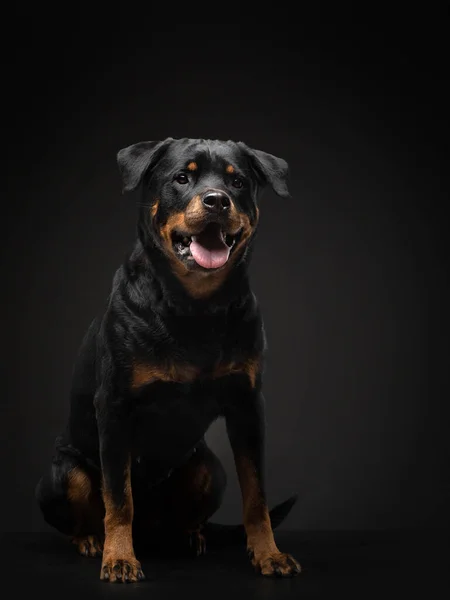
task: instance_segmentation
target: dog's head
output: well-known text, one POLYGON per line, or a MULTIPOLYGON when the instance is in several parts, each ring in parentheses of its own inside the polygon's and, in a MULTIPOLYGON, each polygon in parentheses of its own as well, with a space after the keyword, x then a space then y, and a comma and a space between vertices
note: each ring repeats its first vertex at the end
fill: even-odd
POLYGON ((167 138, 166 140, 141 142, 120 150, 117 157, 125 192, 133 191, 142 185, 140 232, 160 248, 170 260, 177 276, 197 274, 198 278, 204 278, 218 272, 226 272, 244 256, 257 227, 259 213, 257 203, 259 195, 268 184, 278 196, 289 197, 287 186, 288 165, 284 160, 259 150, 255 150, 241 142, 167 138))

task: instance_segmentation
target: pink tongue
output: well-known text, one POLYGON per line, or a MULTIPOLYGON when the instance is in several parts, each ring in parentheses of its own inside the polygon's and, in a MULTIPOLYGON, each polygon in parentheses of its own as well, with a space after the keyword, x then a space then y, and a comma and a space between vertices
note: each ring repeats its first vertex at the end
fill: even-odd
POLYGON ((218 235, 211 236, 202 233, 197 238, 191 242, 190 247, 191 253, 196 263, 205 268, 209 269, 222 267, 227 262, 230 252, 230 248, 222 241, 218 235))

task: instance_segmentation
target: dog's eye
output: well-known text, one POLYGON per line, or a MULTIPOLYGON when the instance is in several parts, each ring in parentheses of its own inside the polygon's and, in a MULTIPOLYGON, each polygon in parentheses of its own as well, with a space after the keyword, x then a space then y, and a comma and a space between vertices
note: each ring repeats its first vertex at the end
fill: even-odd
POLYGON ((184 173, 179 173, 175 178, 176 181, 181 184, 186 184, 190 181, 189 180, 188 176, 184 173))
POLYGON ((243 183, 241 179, 236 177, 236 178, 233 179, 232 185, 236 188, 238 188, 238 189, 243 187, 243 183))

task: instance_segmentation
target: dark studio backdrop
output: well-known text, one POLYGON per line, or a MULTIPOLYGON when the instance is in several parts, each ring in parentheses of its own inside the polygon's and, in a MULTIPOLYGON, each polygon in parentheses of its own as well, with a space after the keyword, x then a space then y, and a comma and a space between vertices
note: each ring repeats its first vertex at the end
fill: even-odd
MULTIPOLYGON (((184 25, 153 19, 144 34, 105 33, 107 26, 89 31, 36 26, 37 15, 26 13, 8 26, 17 40, 3 50, 3 178, 1 244, 2 383, 0 528, 7 531, 47 531, 33 498, 34 485, 50 462, 54 440, 66 422, 72 364, 87 324, 104 305, 114 273, 135 239, 136 198, 123 196, 115 156, 119 149, 134 142, 171 136, 235 139, 284 158, 290 163, 292 200, 282 200, 268 190, 261 202, 261 222, 251 270, 252 282, 264 311, 269 347, 265 386, 267 406, 267 492, 271 505, 298 491, 299 502, 283 526, 290 529, 321 530, 449 527, 450 498, 448 416, 449 381, 448 274, 446 256, 448 181, 448 110, 445 24, 439 14, 375 23, 370 17, 355 24, 330 21, 313 30, 308 23, 291 28, 288 20, 270 25, 244 24, 184 25)), ((224 425, 219 422, 207 433, 210 443, 226 465, 229 482, 224 504, 214 519, 229 523, 241 520, 240 495, 224 425)))

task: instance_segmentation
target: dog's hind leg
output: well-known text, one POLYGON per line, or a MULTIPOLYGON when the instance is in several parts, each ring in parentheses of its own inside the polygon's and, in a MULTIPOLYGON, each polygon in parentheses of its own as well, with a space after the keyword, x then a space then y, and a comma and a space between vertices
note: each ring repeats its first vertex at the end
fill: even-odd
POLYGON ((99 556, 102 552, 103 536, 103 521, 104 511, 100 488, 100 479, 99 475, 85 467, 80 466, 75 459, 61 453, 57 453, 52 462, 50 470, 40 480, 36 488, 35 495, 42 512, 45 521, 62 533, 71 537, 79 552, 86 556, 99 556))

